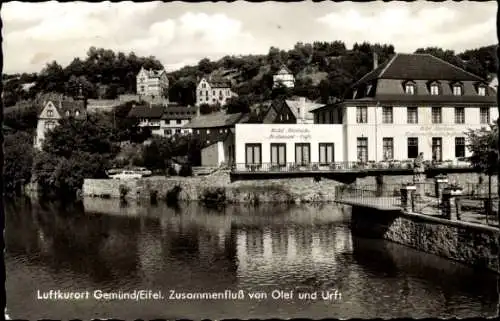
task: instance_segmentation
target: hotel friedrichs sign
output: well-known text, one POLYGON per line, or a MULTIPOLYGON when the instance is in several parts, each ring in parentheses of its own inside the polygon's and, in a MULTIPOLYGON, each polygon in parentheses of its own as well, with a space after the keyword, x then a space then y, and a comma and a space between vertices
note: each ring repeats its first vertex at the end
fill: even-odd
POLYGON ((306 128, 272 128, 269 136, 269 140, 292 140, 309 141, 312 137, 310 129, 306 128))
POLYGON ((458 134, 463 134, 464 130, 462 129, 458 129, 453 126, 421 126, 418 130, 406 132, 406 136, 412 136, 421 135, 423 134, 427 136, 454 136, 458 134))

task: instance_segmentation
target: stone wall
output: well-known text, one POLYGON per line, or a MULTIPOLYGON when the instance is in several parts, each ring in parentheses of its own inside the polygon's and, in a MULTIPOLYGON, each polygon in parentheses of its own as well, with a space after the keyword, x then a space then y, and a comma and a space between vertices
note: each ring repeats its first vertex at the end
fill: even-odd
POLYGON ((342 184, 332 180, 323 179, 317 182, 312 178, 302 178, 282 180, 257 180, 230 182, 229 173, 225 172, 217 172, 211 175, 192 177, 152 177, 135 180, 85 179, 82 196, 120 198, 120 185, 126 185, 129 190, 125 198, 134 199, 149 199, 152 192, 156 194, 158 199, 166 199, 167 193, 173 190, 176 186, 180 187, 180 192, 178 197, 180 201, 200 201, 206 193, 223 191, 227 203, 264 203, 268 202, 289 203, 335 202, 335 187, 342 184))
POLYGON ((352 207, 352 215, 351 226, 353 234, 365 237, 380 238, 415 248, 422 251, 464 263, 471 266, 486 269, 500 273, 498 255, 500 229, 482 225, 459 221, 453 221, 411 213, 404 213, 400 211, 384 211, 360 206, 352 207))

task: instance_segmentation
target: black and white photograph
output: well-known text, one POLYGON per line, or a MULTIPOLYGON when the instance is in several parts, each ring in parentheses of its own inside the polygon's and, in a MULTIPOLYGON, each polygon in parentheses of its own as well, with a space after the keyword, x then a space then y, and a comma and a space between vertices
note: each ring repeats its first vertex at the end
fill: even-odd
POLYGON ((497 1, 401 1, 341 2, 290 1, 166 2, 28 2, 10 1, 0 4, 3 61, 2 92, 4 252, 6 305, 4 315, 7 320, 71 319, 178 320, 329 318, 338 319, 446 318, 497 317, 499 307, 500 169, 499 139, 497 1))

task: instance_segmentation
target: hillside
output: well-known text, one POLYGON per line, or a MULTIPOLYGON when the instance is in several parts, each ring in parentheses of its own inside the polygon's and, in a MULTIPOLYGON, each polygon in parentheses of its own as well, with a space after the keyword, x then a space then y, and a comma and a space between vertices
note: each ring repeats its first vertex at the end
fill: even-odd
MULTIPOLYGON (((377 52, 379 63, 383 63, 395 53, 394 46, 366 43, 356 44, 349 50, 342 41, 316 42, 310 44, 297 43, 293 49, 287 51, 271 47, 267 55, 225 56, 217 61, 202 59, 194 66, 187 66, 173 72, 169 73, 170 85, 169 97, 171 101, 189 105, 195 103, 195 89, 199 78, 207 76, 231 78, 234 91, 245 98, 246 102, 250 104, 272 99, 276 93, 272 93, 272 75, 284 64, 296 75, 296 88, 283 94, 305 96, 312 100, 327 102, 330 97, 341 97, 347 88, 355 81, 371 70, 373 66, 373 52, 377 52)), ((60 93, 70 96, 74 95, 78 84, 82 84, 86 95, 90 98, 115 99, 119 94, 135 93, 135 76, 142 66, 146 68, 162 68, 161 63, 154 57, 138 57, 132 52, 128 54, 105 49, 91 47, 87 53, 86 59, 75 58, 68 66, 62 67, 56 61, 49 63, 39 74, 3 75, 4 87, 4 104, 11 107, 21 100, 32 100, 41 93, 52 92, 60 93)), ((458 54, 452 51, 439 48, 419 48, 416 53, 430 53, 484 78, 497 71, 496 45, 471 49, 458 54)))

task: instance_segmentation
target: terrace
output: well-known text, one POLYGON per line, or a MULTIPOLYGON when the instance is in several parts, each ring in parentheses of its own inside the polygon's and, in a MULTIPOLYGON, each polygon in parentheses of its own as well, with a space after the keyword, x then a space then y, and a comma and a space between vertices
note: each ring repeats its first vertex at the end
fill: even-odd
MULTIPOLYGON (((489 225, 495 227, 499 227, 497 215, 499 198, 496 196, 497 186, 491 186, 491 195, 488 184, 475 184, 467 183, 462 188, 462 195, 457 196, 457 204, 460 215, 460 220, 472 223, 489 225), (491 210, 487 210, 489 201, 492 203, 491 210)), ((349 205, 363 205, 372 207, 381 210, 404 210, 401 195, 402 184, 385 184, 377 187, 369 185, 359 186, 346 185, 337 187, 335 197, 338 203, 349 205)), ((410 212, 436 217, 442 217, 442 199, 438 198, 436 186, 434 183, 421 183, 419 189, 423 195, 416 195, 412 202, 410 212)))
MULTIPOLYGON (((406 160, 402 161, 384 161, 380 162, 370 161, 365 163, 359 162, 308 163, 236 163, 231 166, 231 176, 233 180, 254 179, 305 177, 322 177, 339 180, 347 183, 351 183, 358 177, 385 175, 409 175, 413 174, 413 160, 406 160)), ((438 163, 425 162, 426 173, 428 177, 433 177, 439 174, 471 172, 476 171, 466 162, 447 161, 438 163)))

